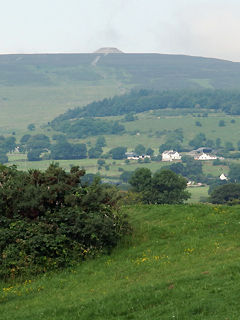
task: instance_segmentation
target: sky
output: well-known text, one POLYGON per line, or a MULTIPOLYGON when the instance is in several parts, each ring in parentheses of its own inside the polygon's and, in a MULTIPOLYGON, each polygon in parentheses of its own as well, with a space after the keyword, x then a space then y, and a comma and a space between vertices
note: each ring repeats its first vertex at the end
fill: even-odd
POLYGON ((91 53, 103 47, 115 47, 126 53, 150 53, 179 54, 217 58, 240 62, 240 0, 234 0, 110 0, 0 0, 1 7, 0 30, 0 54, 35 53, 91 53))

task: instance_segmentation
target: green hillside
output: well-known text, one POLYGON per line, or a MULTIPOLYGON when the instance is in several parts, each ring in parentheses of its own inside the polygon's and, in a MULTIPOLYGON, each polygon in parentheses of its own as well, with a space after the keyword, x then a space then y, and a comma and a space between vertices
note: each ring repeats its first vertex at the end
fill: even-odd
POLYGON ((1 283, 2 287, 0 298, 0 320, 61 319, 103 320, 124 319, 182 319, 186 320, 199 319, 229 319, 234 320, 239 318, 239 282, 240 278, 239 251, 239 206, 232 207, 199 205, 188 205, 174 206, 164 205, 162 206, 140 206, 122 207, 127 214, 134 228, 133 235, 122 243, 108 256, 102 256, 75 266, 63 272, 45 274, 36 278, 28 278, 20 284, 20 280, 12 279, 11 283, 1 283))
POLYGON ((52 54, 18 55, 0 55, 0 100, 1 114, 0 125, 1 131, 7 132, 14 130, 26 128, 29 123, 42 124, 50 121, 55 117, 69 109, 79 106, 83 106, 91 102, 127 92, 133 88, 139 88, 159 90, 189 88, 187 89, 223 88, 228 89, 239 88, 240 78, 240 64, 223 60, 176 55, 148 54, 52 54))

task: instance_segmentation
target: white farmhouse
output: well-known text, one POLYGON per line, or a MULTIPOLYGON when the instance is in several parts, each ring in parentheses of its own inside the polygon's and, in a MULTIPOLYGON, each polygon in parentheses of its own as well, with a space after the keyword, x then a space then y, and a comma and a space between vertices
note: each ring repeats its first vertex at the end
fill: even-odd
POLYGON ((167 151, 164 151, 162 154, 162 161, 168 161, 179 160, 181 159, 181 155, 178 152, 171 150, 167 151))
POLYGON ((219 178, 221 180, 228 180, 227 176, 223 173, 222 173, 219 178))
POLYGON ((215 156, 211 156, 204 153, 202 154, 201 155, 194 158, 196 160, 214 160, 218 158, 215 156))

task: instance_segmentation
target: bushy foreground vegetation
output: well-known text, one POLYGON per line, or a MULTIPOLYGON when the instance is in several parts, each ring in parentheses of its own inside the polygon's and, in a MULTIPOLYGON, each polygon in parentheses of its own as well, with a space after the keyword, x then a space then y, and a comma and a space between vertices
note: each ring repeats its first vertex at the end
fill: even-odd
POLYGON ((116 244, 123 233, 128 233, 129 227, 123 216, 118 211, 116 204, 117 196, 113 189, 108 189, 96 179, 90 186, 81 184, 81 178, 86 172, 76 167, 72 167, 70 173, 66 173, 58 164, 53 164, 44 172, 35 169, 28 172, 17 171, 16 167, 0 166, 0 278, 13 278, 46 271, 67 266, 84 259, 88 256, 96 256, 102 252, 109 252, 116 244))
POLYGON ((218 319, 238 320, 240 308, 238 299, 240 275, 239 254, 239 206, 234 207, 199 205, 155 205, 147 206, 138 206, 124 207, 124 211, 128 214, 134 229, 134 233, 108 256, 102 256, 94 260, 86 261, 63 272, 49 273, 36 278, 30 277, 23 283, 2 284, 3 289, 0 295, 0 320, 53 319, 80 319, 87 320, 94 319, 98 320, 129 319, 143 320, 150 319, 182 319, 186 320, 199 319, 209 320, 218 319))

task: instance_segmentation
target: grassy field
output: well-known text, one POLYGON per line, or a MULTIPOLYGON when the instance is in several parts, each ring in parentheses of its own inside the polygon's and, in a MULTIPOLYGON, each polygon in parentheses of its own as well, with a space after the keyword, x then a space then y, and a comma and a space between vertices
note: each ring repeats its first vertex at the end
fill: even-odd
POLYGON ((152 137, 154 138, 149 139, 148 134, 155 134, 156 131, 170 130, 174 130, 178 128, 182 128, 184 137, 183 144, 187 145, 189 141, 195 137, 195 135, 201 132, 205 134, 207 139, 215 140, 220 137, 223 144, 228 141, 232 142, 236 148, 237 146, 237 141, 239 140, 240 120, 238 116, 234 116, 235 123, 230 122, 233 117, 227 116, 220 113, 214 113, 205 118, 194 117, 189 115, 184 117, 182 116, 174 117, 161 117, 159 118, 148 113, 145 114, 142 114, 138 121, 130 122, 124 124, 127 131, 134 131, 136 130, 140 132, 140 136, 137 137, 142 138, 144 142, 148 140, 151 148, 154 142, 155 143, 161 144, 161 138, 152 137), (225 120, 225 127, 219 127, 219 121, 225 120), (201 127, 196 126, 196 121, 200 121, 202 125, 201 127))
POLYGON ((187 189, 190 193, 191 194, 191 198, 186 202, 191 203, 198 203, 200 201, 201 197, 208 197, 208 191, 209 187, 207 186, 202 186, 198 187, 194 186, 196 187, 188 187, 187 189))
POLYGON ((0 95, 3 99, 0 104, 1 108, 0 129, 0 134, 5 134, 14 131, 21 131, 26 130, 28 124, 33 123, 38 127, 52 120, 60 114, 65 112, 70 108, 74 108, 79 106, 83 106, 95 100, 99 100, 113 96, 116 94, 120 94, 118 83, 107 84, 103 82, 96 86, 90 84, 92 83, 82 83, 77 85, 51 86, 22 86, 4 87, 0 86, 0 95))
POLYGON ((190 205, 172 206, 165 205, 161 206, 138 206, 124 207, 123 209, 129 216, 134 229, 133 235, 122 243, 108 256, 101 256, 94 260, 81 263, 62 272, 54 273, 49 273, 33 278, 24 279, 22 283, 17 280, 10 283, 1 283, 0 306, 0 320, 26 320, 39 319, 50 320, 54 319, 63 320, 68 319, 97 320, 134 319, 138 320, 155 319, 182 319, 186 320, 199 319, 209 320, 220 319, 238 320, 240 310, 239 299, 240 264, 239 255, 239 207, 230 207, 199 205, 190 205))

